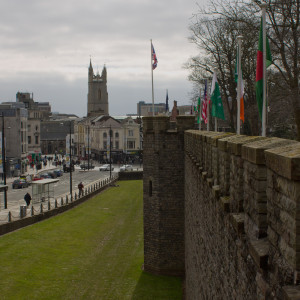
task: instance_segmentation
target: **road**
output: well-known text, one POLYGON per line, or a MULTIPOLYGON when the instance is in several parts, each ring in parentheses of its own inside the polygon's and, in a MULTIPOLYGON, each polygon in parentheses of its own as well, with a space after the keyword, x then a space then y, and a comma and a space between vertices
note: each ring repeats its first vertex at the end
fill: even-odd
MULTIPOLYGON (((102 180, 110 176, 110 171, 99 171, 99 167, 95 167, 95 169, 83 171, 79 167, 75 167, 75 171, 72 174, 72 186, 73 192, 77 191, 77 185, 81 180, 85 186, 93 182, 102 180)), ((24 196, 28 191, 32 195, 32 188, 30 185, 28 188, 18 189, 12 189, 11 184, 12 183, 8 183, 7 204, 8 210, 10 206, 21 205, 25 205, 24 196)), ((54 197, 57 198, 61 195, 66 194, 64 193, 69 193, 70 189, 70 173, 64 173, 64 175, 56 178, 60 180, 54 184, 54 197)), ((3 193, 1 193, 0 198, 0 207, 1 211, 4 207, 3 198, 3 193)), ((119 171, 116 167, 112 173, 113 174, 119 171)))

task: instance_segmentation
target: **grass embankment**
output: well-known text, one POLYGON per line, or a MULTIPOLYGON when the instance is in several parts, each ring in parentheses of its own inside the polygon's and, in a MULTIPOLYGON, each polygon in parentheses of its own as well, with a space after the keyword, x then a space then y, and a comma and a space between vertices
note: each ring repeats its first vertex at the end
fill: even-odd
POLYGON ((118 187, 110 188, 94 198, 71 210, 60 215, 9 234, 0 237, 0 299, 181 299, 181 280, 177 278, 150 275, 141 270, 143 258, 142 191, 142 181, 120 181, 118 187))

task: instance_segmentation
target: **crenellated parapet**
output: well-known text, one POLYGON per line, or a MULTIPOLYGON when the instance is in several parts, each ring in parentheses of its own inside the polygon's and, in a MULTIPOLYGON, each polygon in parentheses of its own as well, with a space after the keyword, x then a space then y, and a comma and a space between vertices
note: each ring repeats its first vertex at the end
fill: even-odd
POLYGON ((232 134, 187 130, 185 134, 185 251, 186 299, 297 299, 300 295, 300 230, 300 142, 275 138, 252 137, 232 134))

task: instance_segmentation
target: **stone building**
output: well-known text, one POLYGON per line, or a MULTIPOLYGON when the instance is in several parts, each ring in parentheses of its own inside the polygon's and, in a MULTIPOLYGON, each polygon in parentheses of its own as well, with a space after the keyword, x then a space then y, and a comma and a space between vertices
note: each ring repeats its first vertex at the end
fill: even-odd
MULTIPOLYGON (((16 175, 26 172, 27 168, 27 153, 28 153, 26 137, 27 135, 27 128, 28 112, 23 103, 18 103, 11 102, 4 104, 3 102, 0 106, 0 114, 4 123, 5 146, 6 156, 6 167, 7 175, 16 175)), ((1 133, 2 131, 2 121, 1 123, 1 133)))
POLYGON ((139 154, 140 146, 140 125, 130 117, 128 117, 120 121, 110 116, 104 115, 100 116, 83 118, 76 121, 74 126, 75 132, 74 136, 75 138, 75 148, 77 149, 78 157, 82 159, 86 159, 91 158, 100 162, 108 162, 110 155, 114 163, 131 160, 137 155, 139 154))
POLYGON ((87 115, 88 117, 93 116, 108 115, 109 113, 108 99, 107 84, 107 71, 104 65, 101 76, 98 72, 95 76, 93 69, 91 59, 88 74, 88 92, 87 115))
MULTIPOLYGON (((152 116, 153 114, 153 107, 152 103, 147 103, 144 101, 139 101, 137 104, 137 115, 140 116, 152 116)), ((154 115, 164 114, 166 111, 166 104, 164 103, 154 103, 154 115)))

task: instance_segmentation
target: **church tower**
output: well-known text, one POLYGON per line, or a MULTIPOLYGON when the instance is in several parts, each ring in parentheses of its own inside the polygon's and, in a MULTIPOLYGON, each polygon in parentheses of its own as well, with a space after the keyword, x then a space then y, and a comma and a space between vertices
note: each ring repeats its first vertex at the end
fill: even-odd
POLYGON ((87 117, 92 116, 107 115, 109 114, 108 105, 107 78, 107 73, 105 65, 102 71, 101 77, 100 74, 94 75, 92 64, 90 59, 90 64, 88 72, 88 94, 87 113, 87 117))

